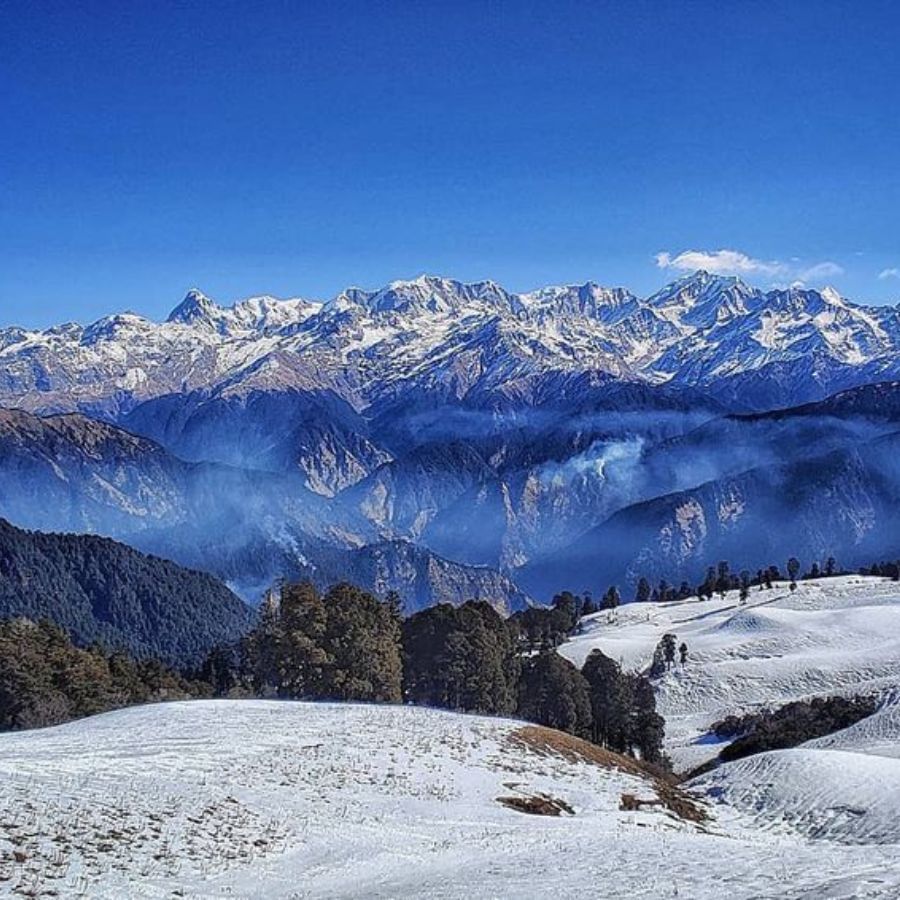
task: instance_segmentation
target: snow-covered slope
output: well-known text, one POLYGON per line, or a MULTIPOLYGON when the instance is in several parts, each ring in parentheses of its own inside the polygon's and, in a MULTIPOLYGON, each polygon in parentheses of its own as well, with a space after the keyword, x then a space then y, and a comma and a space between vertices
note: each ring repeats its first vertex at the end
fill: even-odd
POLYGON ((691 788, 703 792, 727 809, 716 811, 725 820, 777 834, 790 834, 848 844, 894 845, 895 853, 900 843, 900 819, 897 815, 897 805, 900 800, 900 760, 846 751, 808 749, 804 747, 763 753, 726 764, 690 782, 691 788))
MULTIPOLYGON (((900 682, 900 584, 877 578, 845 576, 800 583, 794 595, 781 583, 772 590, 752 592, 748 604, 741 606, 733 593, 710 601, 689 600, 664 604, 633 604, 593 617, 561 652, 578 663, 595 647, 633 668, 646 668, 658 639, 669 631, 688 644, 690 655, 686 666, 677 665, 658 682, 658 702, 667 724, 667 749, 679 769, 687 770, 713 758, 723 745, 709 734, 709 725, 727 715, 780 706, 793 700, 826 695, 878 695, 882 706, 873 715, 848 728, 791 749, 758 754, 721 765, 687 783, 713 803, 717 824, 732 835, 770 835, 773 839, 827 842, 829 857, 837 846, 882 846, 896 854, 900 838, 900 682)), ((896 862, 880 873, 846 873, 810 896, 846 897, 897 896, 896 877, 900 867, 896 862)), ((784 896, 804 896, 785 885, 784 896)))
POLYGON ((610 289, 591 283, 550 287, 517 295, 490 281, 467 283, 431 276, 392 283, 374 292, 351 287, 326 303, 296 299, 251 298, 225 309, 194 289, 162 324, 128 313, 109 316, 88 327, 68 323, 40 332, 13 327, 0 330, 0 403, 41 411, 78 410, 116 415, 149 398, 196 389, 243 395, 252 390, 329 389, 359 408, 411 387, 459 398, 480 390, 523 399, 535 381, 561 373, 591 372, 654 384, 673 382, 721 391, 731 403, 753 407, 816 399, 846 386, 888 379, 900 370, 900 312, 894 308, 857 306, 830 289, 762 292, 739 281, 698 271, 644 300, 621 288, 610 289))
MULTIPOLYGON (((748 603, 741 607, 735 591, 707 602, 693 598, 680 602, 627 604, 613 613, 600 613, 587 619, 580 633, 561 648, 561 652, 579 666, 594 647, 633 670, 648 667, 656 644, 667 631, 690 648, 686 666, 677 665, 657 682, 658 705, 667 723, 666 748, 678 770, 687 771, 714 757, 721 747, 708 737, 709 726, 727 715, 780 706, 793 700, 817 696, 885 693, 886 699, 900 688, 900 585, 889 580, 855 575, 801 582, 793 595, 785 583, 776 583, 772 591, 752 589, 748 603)), ((900 729, 888 739, 900 740, 900 729)))
POLYGON ((623 792, 652 800, 655 791, 651 780, 575 756, 546 731, 524 740, 521 723, 412 708, 220 700, 137 708, 41 731, 0 736, 0 892, 105 898, 220 897, 437 898, 546 897, 663 898, 892 897, 900 887, 895 846, 819 846, 794 835, 753 834, 741 825, 693 824, 655 806, 631 813, 619 810, 623 792), (574 813, 551 817, 524 814, 497 802, 500 797, 531 797, 547 794, 569 805, 574 813))

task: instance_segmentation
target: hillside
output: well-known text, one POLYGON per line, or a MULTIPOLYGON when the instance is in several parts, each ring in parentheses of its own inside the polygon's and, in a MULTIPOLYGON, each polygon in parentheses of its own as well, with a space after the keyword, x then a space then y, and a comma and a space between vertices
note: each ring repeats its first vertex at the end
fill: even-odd
MULTIPOLYGON (((279 578, 309 578, 324 587, 349 578, 380 594, 391 589, 401 592, 409 612, 434 602, 461 602, 473 597, 486 597, 503 610, 519 609, 529 598, 494 569, 464 565, 403 541, 384 542, 359 513, 335 504, 307 487, 299 460, 280 471, 266 471, 263 456, 254 456, 255 465, 243 469, 225 462, 187 462, 152 440, 138 437, 125 429, 78 414, 39 417, 21 410, 0 410, 0 515, 21 527, 43 531, 86 532, 113 537, 139 549, 218 576, 253 603, 279 578)), ((327 444, 318 444, 305 461, 316 460, 322 473, 332 459, 327 444)), ((235 420, 220 425, 233 438, 238 432, 235 420)), ((265 422, 255 422, 258 441, 266 431, 265 422)), ((309 424, 294 406, 293 413, 301 416, 296 431, 309 424)), ((206 436, 211 458, 212 437, 206 436)))
POLYGON ((545 896, 627 898, 685 896, 696 898, 742 898, 893 896, 900 885, 900 872, 890 870, 897 847, 822 845, 794 836, 751 833, 744 824, 695 823, 656 805, 634 813, 620 810, 623 793, 654 800, 659 790, 646 776, 618 769, 616 758, 597 749, 586 759, 573 739, 513 722, 415 708, 243 701, 208 701, 134 708, 43 731, 0 736, 0 800, 10 812, 0 824, 0 873, 11 890, 79 891, 98 898, 186 896, 291 897, 332 898, 545 896), (509 806, 544 794, 559 802, 560 816, 528 815, 509 806), (834 889, 851 881, 868 889, 864 896, 834 889))
MULTIPOLYGON (((687 665, 677 665, 657 682, 658 709, 666 719, 666 749, 680 771, 691 769, 714 757, 720 748, 708 727, 725 716, 783 704, 796 699, 837 694, 894 694, 900 686, 900 584, 888 580, 854 575, 800 582, 792 595, 786 583, 776 583, 772 590, 752 589, 748 603, 741 607, 735 590, 722 599, 626 604, 613 613, 599 613, 585 620, 579 633, 559 651, 578 665, 595 647, 632 669, 646 669, 661 635, 671 631, 689 647, 687 665)), ((900 740, 900 730, 888 738, 900 740)), ((868 719, 854 727, 858 733, 868 719)))
POLYGON ((249 628, 254 614, 224 584, 206 573, 185 569, 169 561, 145 555, 120 543, 92 536, 35 533, 21 530, 0 519, 0 618, 23 616, 35 620, 47 618, 64 628, 78 644, 101 642, 110 647, 125 647, 138 657, 153 656, 175 666, 197 663, 213 645, 234 640, 249 628))
MULTIPOLYGON (((895 432, 822 453, 820 444, 804 444, 797 435, 781 444, 774 441, 765 450, 773 456, 780 446, 803 457, 787 463, 764 464, 625 507, 566 547, 530 562, 517 576, 523 587, 538 596, 557 587, 577 588, 598 568, 610 580, 626 584, 629 592, 640 577, 695 581, 709 560, 731 559, 736 567, 754 571, 779 559, 785 547, 803 559, 823 559, 833 554, 853 568, 881 558, 890 558, 896 551, 895 536, 899 527, 900 471, 896 462, 900 433, 895 432)), ((729 442, 720 443, 718 456, 728 457, 729 442)))

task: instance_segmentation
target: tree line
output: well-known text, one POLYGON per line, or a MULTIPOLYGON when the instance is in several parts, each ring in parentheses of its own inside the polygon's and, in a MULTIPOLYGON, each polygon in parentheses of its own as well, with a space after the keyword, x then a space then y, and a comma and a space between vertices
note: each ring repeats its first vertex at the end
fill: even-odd
POLYGON ((403 619, 398 596, 390 594, 384 601, 351 584, 338 584, 322 595, 311 583, 285 584, 264 603, 258 624, 236 648, 219 648, 210 655, 203 674, 218 695, 276 697, 293 699, 408 703, 490 715, 514 716, 555 728, 652 763, 663 763, 664 720, 657 712, 651 683, 642 675, 627 672, 599 651, 593 651, 580 669, 558 654, 554 648, 592 605, 571 594, 560 594, 549 609, 532 609, 505 619, 486 601, 470 601, 458 606, 439 604, 403 619))
POLYGON ((62 628, 46 620, 34 622, 22 617, 0 622, 0 731, 15 730, 48 726, 121 707, 156 701, 187 699, 211 694, 209 686, 173 671, 154 659, 135 660, 127 652, 119 650, 110 652, 97 644, 85 648, 77 647, 62 628))
POLYGON ((623 671, 619 664, 595 649, 580 669, 554 650, 591 604, 571 594, 558 595, 552 606, 504 619, 487 601, 471 601, 458 606, 440 604, 403 619, 399 597, 392 593, 383 600, 351 584, 337 584, 323 594, 310 583, 284 584, 264 602, 255 626, 237 643, 216 645, 198 668, 178 673, 151 659, 135 660, 123 650, 108 651, 98 644, 79 648, 61 628, 47 621, 34 622, 21 618, 0 622, 0 730, 40 727, 139 703, 205 697, 255 697, 326 701, 408 703, 482 714, 517 717, 564 731, 653 764, 663 765, 664 719, 657 713, 652 684, 642 675, 623 671))
MULTIPOLYGON (((634 602, 662 602, 682 600, 695 596, 701 599, 711 599, 717 594, 723 599, 728 591, 739 591, 740 601, 746 601, 752 589, 764 590, 773 588, 774 582, 787 580, 791 591, 797 588, 799 580, 810 580, 847 574, 838 564, 834 557, 830 556, 821 564, 817 561, 812 562, 809 569, 801 575, 801 562, 793 556, 787 560, 784 574, 777 563, 757 570, 755 574, 746 569, 735 572, 728 561, 721 561, 708 567, 704 578, 694 586, 684 579, 677 587, 663 578, 655 587, 644 575, 637 579, 634 597, 634 602)), ((859 573, 865 575, 881 575, 900 580, 900 562, 888 562, 860 568, 859 573)), ((618 588, 611 586, 603 597, 619 597, 618 588)), ((617 606, 617 602, 607 606, 617 606)))

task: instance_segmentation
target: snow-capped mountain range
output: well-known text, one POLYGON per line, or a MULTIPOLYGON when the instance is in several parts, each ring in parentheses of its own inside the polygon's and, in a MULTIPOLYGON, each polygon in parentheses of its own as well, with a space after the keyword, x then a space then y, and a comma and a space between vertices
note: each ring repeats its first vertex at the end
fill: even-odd
POLYGON ((0 403, 42 412, 80 410, 116 417, 151 396, 199 390, 241 395, 258 390, 331 390, 358 410, 414 387, 458 398, 474 393, 526 400, 548 376, 589 373, 594 377, 697 387, 737 408, 760 408, 818 399, 835 390, 900 375, 900 308, 856 305, 829 288, 819 291, 794 288, 764 292, 737 279, 696 272, 643 299, 622 288, 605 288, 593 283, 549 287, 519 295, 491 281, 467 283, 431 276, 396 282, 374 292, 351 287, 327 302, 255 297, 224 308, 193 289, 162 324, 130 313, 109 316, 85 327, 71 323, 36 332, 14 327, 0 330, 0 403))
POLYGON ((0 513, 21 527, 98 532, 220 576, 252 599, 277 577, 308 575, 324 583, 350 576, 372 590, 400 589, 409 608, 479 596, 507 611, 565 588, 602 590, 615 579, 628 591, 639 576, 694 579, 708 562, 730 557, 738 567, 768 564, 782 551, 856 565, 896 556, 900 479, 894 449, 900 445, 900 309, 856 305, 829 289, 762 292, 738 280, 697 272, 646 298, 589 283, 514 294, 491 282, 466 283, 426 276, 371 292, 350 288, 328 302, 251 298, 226 309, 193 290, 162 324, 129 313, 40 331, 0 330, 0 406, 18 410, 0 415, 0 513))

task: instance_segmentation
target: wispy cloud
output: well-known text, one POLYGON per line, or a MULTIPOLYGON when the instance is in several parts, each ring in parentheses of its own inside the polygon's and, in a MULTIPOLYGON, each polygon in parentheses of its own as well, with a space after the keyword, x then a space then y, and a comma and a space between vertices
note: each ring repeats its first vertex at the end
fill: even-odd
POLYGON ((900 279, 900 268, 893 267, 891 268, 887 268, 881 271, 878 276, 878 279, 883 280, 887 280, 893 278, 900 279))
POLYGON ((774 261, 770 262, 756 259, 736 250, 723 249, 715 251, 706 251, 688 250, 673 256, 667 252, 658 253, 655 258, 658 267, 683 271, 694 271, 700 268, 713 274, 728 275, 749 275, 758 274, 772 276, 782 272, 784 264, 774 261))
POLYGON ((716 275, 759 276, 804 283, 817 282, 843 274, 845 269, 830 260, 804 265, 794 258, 791 262, 759 259, 737 250, 722 249, 714 251, 687 250, 675 255, 668 252, 659 252, 654 258, 659 268, 688 272, 702 269, 716 275))
POLYGON ((810 281, 814 282, 844 274, 844 269, 836 263, 829 261, 825 261, 811 266, 799 272, 798 275, 799 280, 806 282, 810 281))

